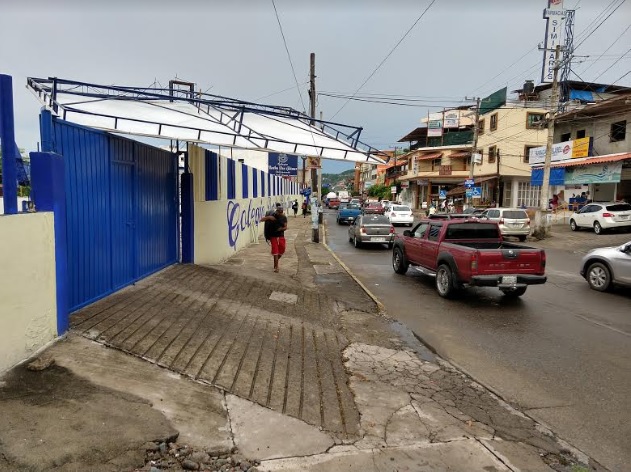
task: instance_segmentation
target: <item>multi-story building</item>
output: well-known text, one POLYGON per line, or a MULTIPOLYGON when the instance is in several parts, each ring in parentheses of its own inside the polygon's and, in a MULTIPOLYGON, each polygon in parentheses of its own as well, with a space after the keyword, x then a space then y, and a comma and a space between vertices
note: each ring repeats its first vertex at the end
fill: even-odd
MULTIPOLYGON (((596 201, 624 200, 631 203, 631 90, 619 88, 609 98, 580 108, 574 108, 557 116, 553 143, 564 143, 557 148, 573 150, 582 143, 585 151, 580 154, 570 152, 565 155, 558 153, 554 155, 551 168, 555 175, 551 182, 550 197, 557 194, 561 200, 567 202, 585 192, 589 199, 596 201)), ((533 176, 538 172, 533 171, 533 176)))
POLYGON ((520 91, 517 99, 508 100, 505 87, 481 101, 478 125, 478 136, 477 151, 481 156, 481 163, 473 166, 473 177, 481 186, 481 200, 473 204, 496 204, 509 207, 537 207, 541 188, 531 184, 531 168, 529 164, 530 149, 545 145, 547 138, 547 129, 543 126, 546 121, 549 100, 534 93, 525 93, 520 91))

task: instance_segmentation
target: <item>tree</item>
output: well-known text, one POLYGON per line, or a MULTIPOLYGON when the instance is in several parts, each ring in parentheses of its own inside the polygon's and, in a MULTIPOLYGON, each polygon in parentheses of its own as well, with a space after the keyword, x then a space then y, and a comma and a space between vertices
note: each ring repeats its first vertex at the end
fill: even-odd
POLYGON ((368 191, 368 196, 384 199, 389 199, 391 195, 391 190, 389 186, 383 185, 372 185, 368 191))

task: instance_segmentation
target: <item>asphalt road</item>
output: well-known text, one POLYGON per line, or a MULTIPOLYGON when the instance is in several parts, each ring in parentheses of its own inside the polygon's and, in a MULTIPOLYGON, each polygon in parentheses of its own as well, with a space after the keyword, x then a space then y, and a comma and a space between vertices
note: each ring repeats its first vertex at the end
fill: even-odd
MULTIPOLYGON (((326 212, 327 243, 352 271, 385 305, 388 315, 406 324, 441 356, 452 362, 551 429, 558 435, 594 458, 611 470, 628 470, 631 461, 631 291, 619 290, 613 293, 598 293, 591 290, 577 272, 582 254, 577 250, 546 249, 548 284, 530 287, 520 300, 505 300, 499 290, 487 288, 469 289, 461 299, 445 301, 436 294, 433 280, 412 269, 404 276, 395 274, 391 265, 391 251, 384 246, 355 248, 348 242, 347 227, 335 224, 335 212, 326 212)), ((579 234, 587 240, 596 236, 586 232, 579 234)), ((397 227, 397 233, 406 228, 397 227)))

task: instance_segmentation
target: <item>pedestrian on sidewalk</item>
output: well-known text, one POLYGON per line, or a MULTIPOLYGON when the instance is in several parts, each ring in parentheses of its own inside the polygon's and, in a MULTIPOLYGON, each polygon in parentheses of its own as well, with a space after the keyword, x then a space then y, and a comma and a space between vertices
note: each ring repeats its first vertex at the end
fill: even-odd
POLYGON ((307 203, 305 199, 302 204, 302 212, 303 218, 306 218, 307 208, 307 203))
POLYGON ((298 206, 298 201, 296 198, 292 204, 292 209, 295 217, 297 216, 298 206))
POLYGON ((276 204, 276 211, 271 215, 267 215, 262 218, 260 222, 265 222, 264 233, 266 240, 268 240, 271 246, 271 253, 273 257, 274 265, 274 272, 279 272, 279 260, 285 252, 286 244, 284 233, 287 228, 287 217, 284 215, 282 205, 279 203, 276 204))

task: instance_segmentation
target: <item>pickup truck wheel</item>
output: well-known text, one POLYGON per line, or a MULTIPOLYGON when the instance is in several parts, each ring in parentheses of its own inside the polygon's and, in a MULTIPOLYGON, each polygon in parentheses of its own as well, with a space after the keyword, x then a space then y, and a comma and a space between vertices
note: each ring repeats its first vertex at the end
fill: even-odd
POLYGON ((603 292, 608 290, 611 285, 611 274, 609 268, 604 264, 600 262, 593 262, 588 268, 586 274, 587 282, 591 289, 603 292))
POLYGON ((505 297, 512 298, 516 298, 521 296, 526 292, 527 288, 528 287, 518 287, 520 288, 510 289, 502 289, 502 291, 505 297))
POLYGON ((454 276, 449 266, 445 264, 441 264, 438 268, 436 275, 436 288, 440 296, 444 298, 452 298, 456 294, 457 290, 454 283, 454 276))
POLYGON ((394 271, 398 274, 402 275, 406 273, 408 269, 409 265, 405 258, 405 257, 400 247, 394 248, 392 262, 394 271))

